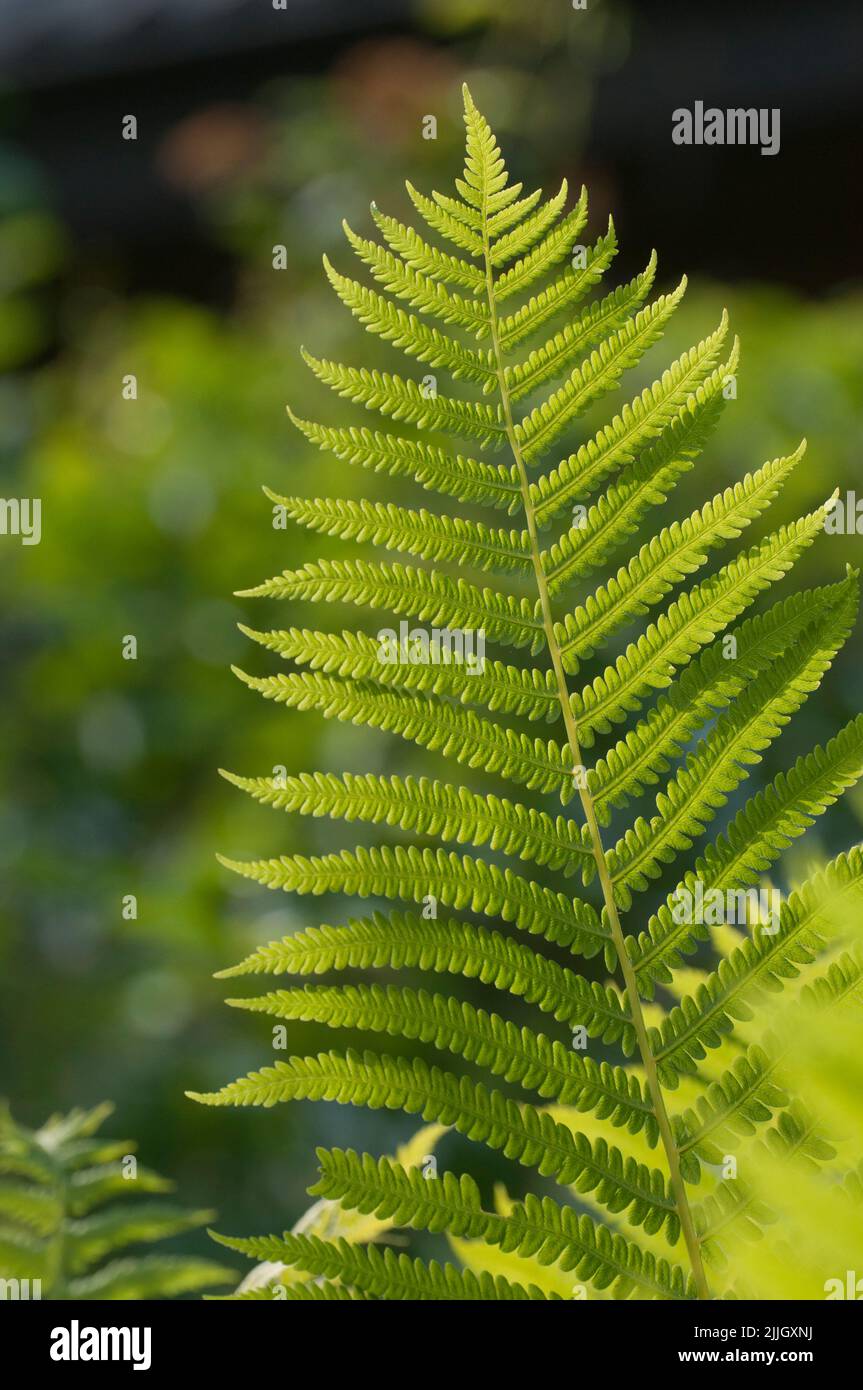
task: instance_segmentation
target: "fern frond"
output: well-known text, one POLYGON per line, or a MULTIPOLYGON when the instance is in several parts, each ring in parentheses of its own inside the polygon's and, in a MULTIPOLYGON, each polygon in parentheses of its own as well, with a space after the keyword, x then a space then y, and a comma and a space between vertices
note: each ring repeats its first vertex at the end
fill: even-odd
POLYGON ((218 973, 218 979, 258 973, 309 975, 344 969, 411 968, 472 978, 521 998, 563 1023, 583 1026, 589 1035, 608 1043, 619 1043, 626 1055, 634 1050, 634 1034, 626 1008, 615 988, 586 980, 521 943, 482 926, 451 920, 422 919, 411 913, 394 912, 350 921, 347 926, 310 928, 260 948, 238 965, 218 973))
POLYGON ((420 427, 454 434, 460 437, 476 439, 484 446, 503 444, 505 437, 505 428, 496 409, 484 403, 443 396, 431 391, 425 391, 416 381, 380 371, 352 367, 323 359, 318 359, 303 350, 303 358, 317 377, 339 395, 396 420, 405 420, 420 427))
POLYGON ((612 878, 625 906, 629 904, 631 889, 643 890, 681 850, 689 848, 746 774, 746 766, 761 761, 761 755, 820 681, 851 629, 852 615, 840 608, 820 628, 808 630, 789 653, 760 674, 735 701, 656 799, 657 813, 648 824, 640 817, 607 856, 612 878))
MULTIPOLYGON (((372 289, 324 263, 335 293, 369 331, 474 388, 467 397, 438 395, 436 383, 303 356, 315 374, 343 397, 419 428, 415 437, 294 420, 310 442, 348 462, 417 481, 426 490, 523 517, 511 527, 380 502, 268 495, 292 520, 326 535, 417 556, 422 561, 515 576, 517 594, 401 563, 320 560, 273 578, 247 595, 352 604, 437 625, 434 631, 327 632, 301 627, 245 634, 302 669, 241 679, 268 699, 397 737, 566 804, 578 794, 584 821, 426 778, 314 774, 228 779, 261 802, 294 813, 388 827, 406 843, 223 864, 270 888, 423 903, 423 912, 377 911, 337 927, 310 927, 257 950, 224 975, 414 970, 487 984, 579 1032, 577 1048, 442 989, 347 980, 270 991, 230 1003, 275 1018, 368 1032, 434 1048, 553 1104, 538 1109, 413 1057, 333 1052, 278 1062, 197 1100, 216 1106, 319 1098, 422 1115, 573 1189, 581 1205, 610 1212, 611 1227, 538 1195, 485 1212, 472 1179, 447 1175, 432 1186, 410 1160, 322 1153, 322 1186, 361 1223, 388 1217, 449 1238, 463 1273, 321 1240, 328 1227, 234 1244, 296 1265, 281 1276, 304 1299, 570 1296, 569 1270, 618 1297, 699 1298, 739 1296, 722 1282, 727 1232, 760 1231, 772 1212, 751 1172, 735 1185, 708 1183, 708 1199, 696 1209, 689 1191, 721 1150, 752 1139, 755 1164, 797 1152, 818 1163, 832 1155, 826 1129, 839 1113, 825 1094, 825 1125, 794 1098, 783 1032, 750 1026, 754 1008, 790 980, 793 1006, 828 1005, 841 1025, 863 997, 863 950, 843 954, 863 884, 863 849, 837 859, 746 935, 728 925, 715 929, 716 970, 685 963, 709 932, 678 899, 679 888, 744 892, 863 771, 863 716, 745 802, 637 937, 625 935, 623 914, 681 852, 690 850, 827 672, 856 615, 858 577, 777 600, 765 614, 747 614, 759 595, 783 579, 825 525, 827 503, 764 538, 676 596, 668 596, 771 505, 803 451, 774 460, 651 537, 609 574, 606 565, 692 467, 726 405, 740 350, 721 323, 563 460, 550 450, 659 338, 687 284, 648 301, 656 266, 575 310, 617 254, 615 229, 571 256, 587 220, 587 192, 566 212, 567 185, 546 201, 510 179, 495 135, 465 89, 466 164, 451 194, 409 195, 445 249, 371 207, 381 243, 344 229, 377 284, 372 289), (566 678, 641 617, 647 628, 579 691, 566 678), (544 943, 603 961, 625 987, 586 979, 540 950, 544 943), (647 788, 656 788, 655 814, 637 817, 608 850, 601 826, 647 788), (460 456, 432 441, 443 433, 511 450, 510 465, 460 456), (440 844, 479 847, 540 867, 540 881, 440 844), (656 701, 587 769, 583 752, 659 693, 656 701), (484 639, 547 657, 518 665, 485 658, 484 639), (437 904, 515 925, 515 934, 437 916, 437 904), (583 1034, 639 1059, 627 1068, 582 1052, 583 1034), (503 717, 561 723, 561 742, 530 737, 503 717), (560 877, 579 872, 603 907, 559 891, 560 877), (555 540, 541 550, 539 532, 599 491, 555 540), (566 614, 554 611, 564 589, 603 568, 566 614), (682 1234, 692 1277, 663 1257, 682 1234), (481 655, 466 654, 466 633, 482 635, 481 655), (671 1007, 652 1001, 656 983, 667 986, 671 1007)), ((50 1218, 12 1192, 26 1234, 50 1218)), ((270 1297, 269 1274, 236 1296, 270 1297)))
MULTIPOLYGON (((689 402, 691 395, 707 381, 716 364, 727 333, 727 318, 725 314, 715 332, 675 361, 651 387, 647 387, 606 426, 554 469, 530 484, 529 495, 539 527, 545 526, 563 511, 590 494, 610 473, 634 461, 640 448, 663 431, 689 402)), ((738 346, 735 340, 731 355, 722 373, 723 378, 737 367, 738 346)))
MULTIPOLYGON (((489 363, 488 354, 466 347, 453 338, 401 309, 384 296, 339 273, 325 256, 324 265, 327 276, 337 295, 359 321, 369 330, 420 361, 435 367, 445 367, 454 378, 478 382, 488 390, 496 383, 496 373, 489 363)), ((452 321, 460 322, 464 315, 452 321)))
POLYGON ((624 372, 636 364, 651 345, 658 340, 668 319, 677 307, 685 288, 684 281, 673 293, 661 296, 626 322, 599 345, 580 366, 574 368, 565 384, 534 409, 515 426, 515 434, 525 460, 529 463, 542 457, 576 417, 582 414, 596 401, 615 388, 624 372))
POLYGON ((475 715, 472 710, 426 696, 395 693, 311 672, 260 678, 252 677, 234 667, 236 676, 267 699, 302 710, 317 709, 326 717, 387 731, 465 765, 484 768, 529 789, 558 793, 564 805, 574 794, 570 749, 551 740, 534 739, 475 715))
POLYGON ((557 1263, 564 1272, 572 1271, 598 1289, 613 1287, 615 1298, 625 1298, 637 1292, 647 1298, 695 1298, 694 1287, 680 1268, 641 1252, 637 1245, 550 1199, 528 1196, 524 1203, 515 1203, 505 1216, 483 1211, 477 1186, 467 1174, 458 1178, 450 1172, 429 1181, 418 1170, 408 1171, 391 1161, 349 1151, 318 1149, 321 1177, 311 1192, 337 1198, 356 1208, 394 1215, 400 1224, 434 1232, 447 1230, 452 1236, 479 1239, 521 1256, 535 1257, 542 1266, 557 1263))
MULTIPOLYGON (((773 461, 716 496, 682 523, 674 523, 642 546, 637 555, 606 584, 601 586, 572 614, 556 625, 555 630, 562 656, 569 659, 590 657, 609 637, 632 618, 647 613, 652 605, 660 601, 678 581, 705 563, 711 550, 738 535, 771 504, 803 453, 803 445, 794 455, 773 461)), ((550 592, 557 587, 550 581, 550 592)))
MULTIPOLYGON (((696 863, 695 871, 687 874, 682 885, 692 890, 698 877, 705 889, 744 889, 769 867, 792 841, 803 834, 824 811, 863 776, 863 714, 848 723, 828 744, 798 758, 788 773, 780 773, 775 780, 746 803, 727 828, 696 863)), ((672 894, 638 938, 628 938, 627 945, 641 989, 650 996, 654 982, 667 982, 673 967, 709 933, 700 924, 674 922, 672 894)))
POLYGON ((295 571, 287 571, 250 590, 239 591, 239 596, 348 603, 382 609, 397 614, 405 614, 436 625, 483 631, 490 640, 518 647, 530 645, 532 652, 544 645, 544 632, 537 604, 487 587, 481 589, 461 579, 455 580, 439 573, 393 563, 323 560, 309 563, 295 571))
POLYGON ((280 1237, 231 1238, 212 1233, 219 1243, 255 1259, 277 1260, 317 1277, 340 1280, 340 1284, 372 1297, 390 1300, 479 1301, 545 1300, 547 1296, 535 1288, 525 1289, 500 1277, 475 1276, 469 1271, 396 1253, 389 1248, 355 1245, 343 1240, 336 1242, 286 1232, 280 1237))
POLYGON ((190 1210, 165 1202, 135 1200, 143 1193, 168 1191, 173 1184, 135 1163, 133 1143, 94 1138, 113 1107, 103 1105, 55 1116, 34 1132, 15 1122, 7 1109, 0 1111, 0 1281, 40 1281, 20 1296, 61 1300, 84 1298, 163 1298, 228 1282, 232 1272, 217 1264, 193 1258, 133 1255, 106 1263, 111 1255, 137 1245, 155 1244, 211 1221, 213 1212, 190 1210))
POLYGON ((375 471, 385 471, 395 477, 411 476, 426 490, 435 491, 462 501, 484 503, 512 514, 520 508, 520 490, 516 465, 492 464, 456 455, 418 439, 411 439, 358 427, 331 427, 300 419, 288 407, 288 414, 292 421, 312 443, 345 461, 375 471))
POLYGON ((461 562, 483 570, 529 573, 533 564, 527 531, 492 529, 479 522, 430 513, 423 508, 418 511, 389 504, 349 499, 284 497, 265 489, 271 500, 285 508, 287 516, 314 531, 348 540, 368 541, 392 550, 419 556, 425 559, 461 562))
POLYGON ((317 895, 327 892, 342 892, 364 897, 373 895, 422 903, 430 894, 447 906, 498 917, 531 934, 538 934, 587 956, 596 954, 605 943, 605 933, 593 906, 473 857, 440 850, 382 846, 369 849, 361 846, 321 857, 289 856, 243 863, 219 857, 224 866, 269 888, 317 895))
POLYGON ((597 1201, 614 1213, 626 1211, 628 1220, 652 1233, 664 1228, 671 1244, 675 1243, 680 1227, 662 1173, 627 1158, 601 1140, 592 1143, 528 1104, 519 1105, 484 1086, 428 1066, 417 1058, 381 1057, 368 1052, 361 1055, 352 1050, 343 1056, 334 1052, 277 1062, 206 1096, 193 1092, 191 1097, 209 1105, 270 1105, 300 1099, 326 1099, 373 1108, 399 1108, 454 1127, 467 1137, 504 1152, 510 1158, 581 1192, 593 1192, 597 1201))
POLYGON ((585 869, 590 882, 590 867, 596 865, 585 828, 563 816, 552 817, 536 809, 498 797, 470 792, 467 788, 411 777, 318 773, 295 776, 246 778, 222 771, 225 778, 260 802, 288 812, 392 826, 417 834, 479 847, 487 844, 492 850, 561 870, 566 876, 585 869))
POLYGON ((340 634, 295 628, 261 633, 240 623, 242 633, 281 656, 325 673, 364 681, 371 680, 388 687, 452 696, 465 704, 480 705, 490 711, 522 715, 531 720, 557 721, 560 716, 560 704, 552 673, 536 668, 517 667, 495 660, 462 657, 451 646, 447 649, 445 635, 438 643, 437 654, 440 659, 429 664, 384 660, 381 652, 389 653, 391 638, 344 630, 340 634))

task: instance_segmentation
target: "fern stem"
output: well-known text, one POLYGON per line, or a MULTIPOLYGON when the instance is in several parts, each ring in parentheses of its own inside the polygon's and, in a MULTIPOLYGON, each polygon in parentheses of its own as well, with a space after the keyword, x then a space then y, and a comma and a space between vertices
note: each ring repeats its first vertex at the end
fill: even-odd
MULTIPOLYGON (((680 1168, 679 1157, 647 1032, 634 968, 627 952, 592 796, 586 784, 579 787, 579 794, 589 830, 613 942, 624 981, 633 1024, 669 1169, 671 1184, 699 1298, 707 1301, 711 1297, 702 1258, 700 1245, 680 1168)), ((574 776, 582 763, 576 720, 573 715, 568 684, 556 636, 547 579, 543 569, 535 515, 530 498, 527 469, 515 431, 499 337, 486 208, 483 208, 483 246, 489 321, 500 399, 504 417, 506 434, 517 468, 534 572, 542 611, 544 631, 554 672, 562 714, 573 759, 574 776)))

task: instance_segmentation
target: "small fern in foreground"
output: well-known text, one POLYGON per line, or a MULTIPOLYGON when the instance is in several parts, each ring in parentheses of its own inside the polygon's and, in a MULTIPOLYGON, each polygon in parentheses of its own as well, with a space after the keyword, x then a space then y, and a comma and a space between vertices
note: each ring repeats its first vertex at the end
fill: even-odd
POLYGON ((51 1119, 34 1132, 15 1122, 6 1108, 0 1109, 0 1278, 4 1297, 61 1300, 121 1300, 168 1298, 229 1282, 231 1271, 214 1261, 176 1255, 128 1253, 128 1247, 156 1243, 207 1223, 214 1213, 185 1209, 163 1199, 174 1184, 136 1163, 134 1144, 99 1137, 98 1132, 113 1106, 103 1105, 88 1111, 78 1110, 51 1119), (142 1194, 152 1194, 152 1199, 138 1200, 142 1194))
POLYGON ((280 989, 231 1003, 281 1019, 399 1038, 397 1054, 335 1050, 277 1062, 198 1099, 213 1105, 265 1105, 306 1098, 407 1111, 484 1143, 564 1190, 487 1208, 469 1175, 427 1180, 401 1162, 341 1151, 322 1152, 319 1195, 430 1232, 446 1232, 464 1269, 295 1232, 232 1244, 261 1259, 282 1261, 314 1278, 303 1297, 494 1299, 557 1296, 535 1272, 552 1266, 601 1296, 688 1299, 734 1295, 727 1252, 737 1228, 764 1230, 772 1214, 741 1172, 720 1180, 711 1168, 753 1134, 772 1163, 799 1153, 822 1165, 834 1154, 808 1096, 793 1096, 783 1083, 782 1054, 754 1018, 761 999, 781 988, 815 990, 823 1008, 857 1002, 859 954, 841 954, 842 924, 861 899, 863 855, 856 849, 825 866, 783 900, 776 921, 757 917, 713 932, 714 968, 687 963, 712 931, 680 904, 700 892, 743 893, 762 884, 782 852, 863 773, 863 716, 797 760, 741 807, 652 914, 639 912, 640 897, 690 851, 824 676, 854 624, 858 575, 752 606, 785 577, 825 524, 825 504, 760 538, 702 579, 692 576, 765 513, 804 454, 802 444, 661 529, 615 569, 613 557, 694 463, 722 413, 739 356, 724 314, 719 326, 570 452, 559 443, 660 337, 686 286, 650 299, 656 257, 630 282, 582 306, 616 254, 613 225, 584 252, 587 194, 565 214, 566 187, 547 202, 510 181, 493 134, 465 91, 466 165, 452 195, 409 193, 433 240, 372 207, 380 241, 346 232, 377 288, 325 266, 335 292, 367 329, 467 390, 303 355, 315 376, 338 394, 395 422, 393 428, 335 427, 291 416, 306 439, 347 463, 408 478, 477 512, 469 516, 334 498, 271 497, 300 525, 351 542, 368 542, 417 562, 346 557, 290 569, 247 592, 272 599, 357 606, 452 629, 480 629, 499 653, 481 662, 382 659, 381 644, 365 631, 244 630, 293 666, 282 674, 239 677, 268 700, 397 736, 487 777, 487 792, 432 778, 302 772, 286 778, 230 775, 230 780, 266 806, 404 831, 410 842, 226 865, 271 889, 444 906, 447 914, 383 909, 267 944, 225 976, 417 969, 442 978, 443 992, 362 981, 280 989), (463 977, 524 1001, 561 1027, 547 1033, 449 996, 445 977, 463 977), (406 1038, 450 1056, 448 1067, 403 1055, 406 1038), (581 1028, 598 1056, 574 1049, 566 1031, 581 1028), (578 968, 591 959, 614 976, 607 984, 578 968), (507 1084, 505 1093, 476 1078, 477 1068, 507 1084), (654 791, 655 810, 639 812, 638 800, 654 791), (582 751, 604 741, 586 769, 582 751), (578 798, 578 820, 560 810, 578 798))

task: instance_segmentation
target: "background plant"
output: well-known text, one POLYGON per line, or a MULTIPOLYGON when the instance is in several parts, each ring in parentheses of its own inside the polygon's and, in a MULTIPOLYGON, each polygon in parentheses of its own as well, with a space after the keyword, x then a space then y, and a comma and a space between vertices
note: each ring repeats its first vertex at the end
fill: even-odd
POLYGON ((98 1133, 113 1107, 105 1103, 88 1111, 77 1110, 50 1118, 34 1132, 15 1122, 6 1106, 0 1112, 0 1277, 4 1282, 4 1298, 42 1298, 56 1300, 120 1300, 171 1298, 224 1284, 231 1278, 231 1270, 217 1261, 179 1254, 141 1253, 135 1246, 158 1244, 212 1220, 214 1213, 181 1207, 164 1199, 174 1184, 136 1161, 135 1145, 126 1140, 111 1140, 98 1133))
MULTIPOLYGON (((776 935, 757 920, 704 980, 667 1012, 653 997, 709 934, 703 924, 679 920, 669 896, 637 934, 624 937, 625 916, 682 851, 689 850, 825 673, 850 631, 857 605, 856 573, 826 588, 800 591, 739 623, 752 601, 786 575, 825 524, 824 506, 771 534, 677 597, 588 684, 573 690, 570 679, 762 514, 803 456, 803 444, 659 532, 597 589, 584 586, 695 461, 737 382, 738 344, 727 345, 727 319, 562 461, 535 473, 569 430, 659 338, 686 285, 648 302, 656 256, 634 280, 568 316, 605 273, 617 249, 613 226, 586 250, 587 193, 565 214, 566 184, 546 203, 510 181, 494 137, 465 89, 466 166, 453 195, 408 193, 447 251, 371 206, 383 243, 345 233, 387 296, 324 265, 337 294, 367 328, 425 364, 480 387, 474 399, 438 393, 437 384, 302 355, 317 377, 342 396, 420 430, 410 434, 294 422, 311 441, 349 463, 416 479, 425 489, 524 519, 524 530, 390 505, 270 495, 289 517, 314 530, 476 570, 533 577, 535 598, 410 565, 349 559, 313 562, 248 591, 258 596, 368 606, 440 626, 482 628, 493 643, 547 653, 543 668, 489 662, 478 679, 459 666, 382 666, 371 634, 290 629, 247 634, 308 671, 241 679, 273 701, 388 732, 567 804, 578 790, 585 823, 439 781, 312 774, 231 779, 260 801, 304 814, 398 826, 415 836, 490 848, 602 890, 599 906, 481 858, 414 844, 225 864, 268 887, 313 894, 335 891, 471 910, 550 942, 565 959, 602 957, 624 986, 598 984, 546 953, 467 921, 396 912, 303 932, 263 948, 227 974, 414 967, 484 980, 640 1062, 629 1071, 444 994, 363 984, 284 990, 232 1003, 285 1018, 422 1040, 558 1104, 593 1113, 607 1123, 597 1137, 463 1075, 400 1056, 333 1052, 278 1062, 199 1100, 245 1106, 308 1097, 422 1113, 593 1199, 613 1220, 609 1225, 538 1195, 494 1213, 483 1209, 473 1180, 449 1175, 430 1185, 402 1166, 338 1151, 323 1157, 322 1191, 362 1210, 399 1211, 401 1220, 556 1262, 622 1297, 711 1297, 705 1264, 724 1267, 726 1230, 759 1214, 743 1180, 698 1203, 703 1163, 715 1160, 717 1139, 780 1112, 768 1142, 822 1157, 831 1152, 777 1084, 769 1049, 752 1047, 713 1078, 699 1065, 761 996, 824 952, 832 909, 859 894, 860 854, 841 856, 788 897, 776 935), (657 689, 668 692, 585 771, 581 752, 637 711, 657 689), (636 819, 606 848, 603 827, 657 783, 656 814, 636 819), (641 1163, 606 1139, 610 1126, 642 1134, 662 1165, 641 1163), (440 448, 436 433, 512 452, 509 465, 440 448), (616 1229, 623 1212, 630 1227, 686 1247, 682 1264, 616 1229), (666 1097, 690 1077, 710 1088, 695 1106, 675 1111, 666 1097), (525 733, 500 715, 563 725, 564 744, 525 733), (566 519, 557 540, 543 545, 539 532, 566 519), (444 327, 404 311, 400 299, 444 327)), ((745 803, 683 881, 721 890, 748 888, 863 771, 863 721, 859 717, 745 803)), ((233 1244, 380 1297, 523 1297, 525 1289, 506 1280, 289 1235, 233 1244)), ((835 969, 828 952, 820 985, 841 995, 856 986, 856 958, 835 969)))

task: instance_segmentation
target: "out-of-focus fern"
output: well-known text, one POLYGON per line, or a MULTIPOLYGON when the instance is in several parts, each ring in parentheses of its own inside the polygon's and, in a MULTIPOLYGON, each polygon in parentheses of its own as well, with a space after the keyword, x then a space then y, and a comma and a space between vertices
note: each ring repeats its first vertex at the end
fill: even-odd
POLYGON ((108 1104, 53 1117, 33 1132, 14 1121, 7 1107, 0 1108, 0 1284, 5 1298, 42 1298, 54 1300, 118 1300, 170 1298, 225 1283, 232 1277, 229 1269, 213 1260, 177 1255, 129 1253, 129 1247, 158 1243, 210 1221, 214 1213, 187 1209, 163 1199, 174 1184, 137 1163, 134 1144, 104 1138, 97 1133, 114 1107, 108 1104))
MULTIPOLYGON (((424 905, 306 930, 263 947, 224 975, 417 968, 436 976, 475 978, 616 1050, 596 1059, 568 1043, 442 993, 363 982, 286 988, 230 1002, 277 1018, 398 1038, 396 1053, 333 1051, 279 1061, 198 1099, 213 1105, 264 1105, 311 1098, 416 1113, 496 1149, 564 1190, 486 1209, 469 1175, 427 1181, 402 1163, 336 1150, 321 1152, 319 1194, 353 1209, 450 1237, 466 1268, 442 1267, 299 1232, 231 1244, 314 1277, 303 1297, 508 1298, 560 1296, 562 1278, 617 1297, 692 1299, 734 1294, 724 1250, 735 1226, 769 1219, 758 1200, 741 1207, 732 1182, 710 1171, 732 1141, 764 1131, 766 1146, 798 1146, 817 1163, 831 1154, 787 1085, 772 1041, 749 1024, 759 1000, 804 975, 826 1008, 854 987, 857 957, 835 961, 844 918, 861 902, 863 853, 840 855, 784 900, 778 920, 718 939, 711 972, 687 964, 711 928, 676 911, 677 890, 644 921, 640 897, 700 838, 828 670, 851 629, 859 602, 856 572, 825 587, 783 595, 757 614, 746 610, 782 580, 825 525, 825 502, 695 579, 711 557, 762 517, 803 455, 802 444, 658 531, 613 571, 610 562, 695 461, 726 405, 739 360, 726 320, 571 451, 559 442, 658 340, 686 285, 648 301, 657 260, 632 282, 582 307, 616 253, 614 228, 586 247, 587 194, 565 215, 566 187, 546 203, 511 183, 492 131, 465 90, 466 163, 453 195, 409 193, 419 214, 447 249, 372 208, 383 243, 346 231, 375 288, 325 264, 334 291, 367 329, 466 388, 304 356, 314 375, 340 395, 397 423, 382 430, 324 425, 291 415, 309 441, 350 464, 417 480, 422 488, 488 510, 471 517, 340 499, 270 495, 298 525, 419 560, 320 559, 246 591, 259 597, 370 608, 431 624, 482 630, 490 644, 533 654, 518 665, 501 653, 470 670, 462 658, 385 660, 367 632, 245 629, 256 642, 294 664, 288 673, 239 677, 269 700, 398 736, 488 776, 488 794, 427 778, 309 774, 229 779, 276 809, 403 830, 412 843, 225 864, 268 888, 307 894, 341 893, 424 905), (447 1069, 404 1054, 413 1039, 453 1059, 447 1069), (539 794, 582 805, 579 822, 533 802, 539 794), (655 810, 615 824, 621 810, 655 788, 655 810), (466 1063, 532 1095, 531 1102, 488 1087, 466 1063), (577 967, 593 957, 617 977, 606 985, 577 967), (582 754, 606 738, 588 769, 582 754), (475 855, 484 846, 511 866, 475 855)), ((863 773, 863 716, 751 797, 681 878, 681 890, 739 892, 761 885, 778 856, 863 773)))

